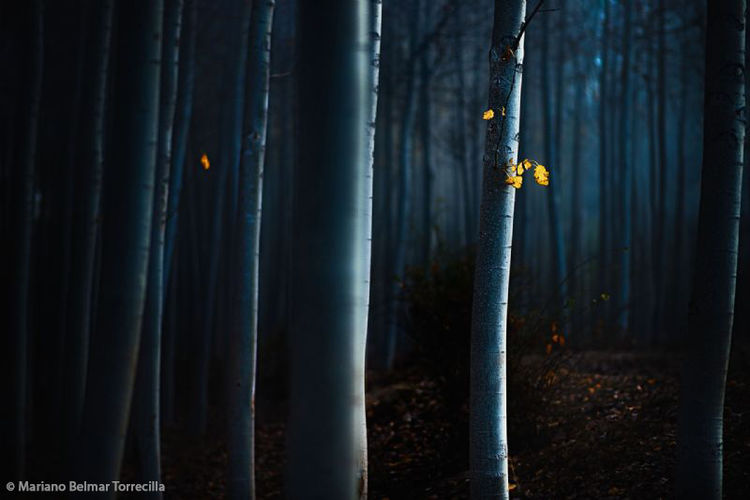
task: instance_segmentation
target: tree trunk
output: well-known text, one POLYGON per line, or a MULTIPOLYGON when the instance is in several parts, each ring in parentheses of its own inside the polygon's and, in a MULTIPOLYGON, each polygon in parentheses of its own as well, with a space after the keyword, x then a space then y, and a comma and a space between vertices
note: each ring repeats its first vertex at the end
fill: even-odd
POLYGON ((94 77, 84 80, 83 128, 81 149, 82 154, 76 168, 77 186, 81 191, 74 198, 71 280, 68 306, 64 381, 65 404, 63 410, 66 447, 71 458, 74 454, 83 409, 91 323, 92 300, 97 234, 99 225, 105 140, 105 108, 110 57, 114 0, 107 0, 100 2, 92 2, 96 7, 92 18, 96 20, 97 26, 89 43, 92 48, 86 72, 94 77))
POLYGON ((368 86, 367 103, 369 107, 365 122, 366 138, 364 159, 366 172, 364 179, 363 216, 365 220, 366 230, 365 236, 361 241, 363 248, 363 267, 368 270, 366 278, 360 284, 359 294, 368 298, 364 313, 365 323, 356 340, 359 344, 356 351, 355 367, 358 386, 356 415, 359 432, 358 441, 359 458, 357 478, 360 498, 367 498, 368 472, 365 376, 366 352, 368 332, 369 302, 372 292, 370 276, 371 272, 372 247, 373 199, 373 169, 375 157, 375 142, 379 81, 380 47, 382 15, 382 0, 369 0, 369 50, 368 86))
POLYGON ((602 22, 602 64, 599 82, 599 163, 599 212, 598 216, 599 228, 598 241, 599 245, 597 285, 600 293, 605 289, 608 258, 607 253, 607 200, 606 196, 607 190, 607 166, 609 146, 607 142, 607 125, 608 85, 607 81, 609 68, 609 33, 608 35, 610 12, 609 2, 604 1, 604 16, 602 22))
POLYGON ((619 253, 620 259, 620 274, 618 300, 618 326, 622 334, 627 332, 630 324, 631 273, 632 239, 631 211, 632 197, 632 178, 630 125, 631 115, 630 84, 630 55, 632 20, 632 8, 629 2, 623 5, 625 11, 625 24, 622 41, 623 53, 623 61, 621 71, 621 79, 622 83, 621 94, 620 143, 619 167, 622 178, 620 188, 622 192, 621 201, 622 216, 621 221, 621 248, 619 253))
POLYGON ((703 159, 697 247, 692 295, 688 322, 687 351, 682 374, 679 423, 678 427, 677 498, 721 499, 722 495, 722 442, 725 383, 730 351, 736 282, 743 159, 745 88, 744 76, 745 18, 746 1, 742 0, 717 0, 708 3, 706 42, 703 159))
POLYGON ((232 271, 237 280, 233 288, 228 377, 229 396, 228 411, 228 433, 229 469, 227 482, 230 498, 255 498, 254 467, 254 433, 256 354, 258 309, 258 257, 259 253, 263 174, 267 125, 272 27, 274 6, 274 0, 253 1, 250 16, 248 63, 248 86, 245 115, 248 127, 243 139, 239 177, 238 209, 235 222, 235 253, 232 271))
POLYGON ((178 88, 178 98, 172 149, 173 153, 169 188, 165 237, 164 264, 164 280, 168 283, 170 275, 176 238, 180 199, 183 183, 183 175, 193 108, 193 96, 195 84, 195 60, 197 25, 197 6, 198 0, 185 0, 185 11, 188 13, 183 31, 182 39, 184 44, 180 51, 181 55, 180 60, 178 88))
MULTIPOLYGON (((166 283, 163 277, 164 241, 171 158, 172 136, 176 103, 179 45, 182 18, 183 0, 167 0, 164 16, 164 38, 162 50, 161 89, 155 180, 155 191, 153 207, 146 298, 138 364, 133 412, 135 439, 139 465, 137 479, 142 482, 159 481, 161 475, 160 458, 160 371, 163 313, 166 283)), ((145 495, 151 498, 162 498, 161 492, 156 491, 145 495)))
POLYGON ((508 498, 508 466, 506 390, 506 339, 508 298, 515 189, 505 182, 508 164, 517 160, 524 39, 518 39, 518 47, 510 53, 508 44, 513 42, 519 34, 524 20, 525 0, 506 1, 496 0, 490 58, 489 108, 495 110, 495 118, 488 123, 484 164, 484 174, 473 300, 471 343, 471 405, 470 428, 471 494, 473 499, 508 498), (505 107, 505 116, 499 111, 505 107))
MULTIPOLYGON (((393 290, 389 306, 390 311, 387 342, 386 365, 388 369, 392 368, 397 351, 399 303, 401 284, 405 277, 408 225, 411 212, 411 200, 413 136, 417 107, 416 76, 414 66, 409 59, 406 78, 407 82, 406 97, 400 134, 399 153, 399 181, 396 223, 397 227, 396 231, 395 252, 391 279, 393 290)), ((416 49, 419 29, 419 19, 421 0, 415 0, 411 13, 409 50, 413 53, 416 49)))
MULTIPOLYGON (((428 269, 430 259, 432 235, 432 196, 435 171, 433 164, 431 141, 432 125, 432 110, 430 102, 431 71, 430 64, 430 51, 427 47, 420 56, 420 108, 422 112, 420 116, 420 125, 423 159, 423 192, 422 225, 423 236, 422 249, 422 255, 423 265, 428 269)), ((423 7, 423 15, 427 21, 430 16, 431 4, 425 3, 423 7)))
POLYGON ((99 293, 96 330, 92 337, 91 356, 88 372, 81 441, 81 478, 91 482, 106 482, 118 479, 123 453, 144 311, 157 147, 163 6, 160 0, 148 0, 129 5, 119 11, 120 51, 117 62, 117 97, 114 104, 114 136, 111 167, 105 172, 104 187, 101 287, 99 293))
POLYGON ((359 419, 362 402, 363 370, 360 340, 366 332, 368 292, 364 285, 370 277, 364 244, 371 224, 365 213, 368 171, 372 168, 367 151, 368 122, 371 111, 371 44, 367 33, 371 6, 369 1, 326 0, 299 3, 298 32, 298 50, 299 148, 294 180, 294 203, 293 284, 291 310, 290 353, 291 379, 287 495, 291 498, 359 498, 365 493, 361 475, 361 430, 359 419))
POLYGON ((558 161, 559 155, 555 148, 554 125, 552 119, 553 102, 550 86, 549 65, 550 67, 549 46, 550 30, 548 14, 542 17, 543 22, 542 53, 542 91, 545 103, 543 113, 545 145, 545 161, 550 163, 549 190, 547 197, 547 206, 549 217, 550 242, 553 255, 553 289, 557 308, 562 307, 562 300, 567 296, 566 285, 563 279, 567 276, 565 253, 559 210, 560 205, 559 196, 559 189, 556 184, 555 177, 559 175, 560 166, 558 161))
POLYGON ((11 174, 13 182, 11 223, 13 239, 11 257, 8 301, 9 321, 8 329, 10 373, 13 377, 6 382, 11 386, 9 406, 10 423, 5 430, 8 434, 2 453, 9 455, 8 460, 11 469, 6 471, 9 479, 17 480, 25 477, 27 438, 27 414, 29 326, 29 297, 31 266, 35 174, 37 162, 37 145, 42 84, 44 49, 44 8, 42 0, 35 0, 28 9, 29 31, 28 75, 25 108, 26 112, 22 116, 24 131, 23 143, 18 160, 19 168, 11 174))

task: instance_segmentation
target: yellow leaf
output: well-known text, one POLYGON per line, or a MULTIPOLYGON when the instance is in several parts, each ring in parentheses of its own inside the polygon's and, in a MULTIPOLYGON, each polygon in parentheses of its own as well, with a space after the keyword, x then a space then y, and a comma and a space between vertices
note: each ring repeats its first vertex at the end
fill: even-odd
POLYGON ((201 163, 204 169, 204 170, 208 170, 210 167, 210 162, 206 154, 205 153, 201 156, 200 161, 201 163))
POLYGON ((504 106, 502 106, 501 109, 501 114, 503 117, 506 116, 506 110, 504 106))
POLYGON ((525 170, 527 170, 531 169, 532 165, 532 162, 528 159, 524 159, 522 163, 523 166, 525 170))
POLYGON ((509 484, 508 488, 510 492, 511 491, 517 488, 517 484, 513 483, 509 483, 509 484))
POLYGON ((555 333, 552 337, 552 342, 557 343, 558 343, 559 339, 559 336, 556 334, 555 333))
POLYGON ((522 183, 524 179, 520 176, 510 176, 506 178, 505 183, 512 186, 517 189, 521 188, 522 183))
POLYGON ((518 175, 522 175, 524 171, 524 165, 522 164, 520 164, 516 167, 518 175))
POLYGON ((549 173, 547 169, 542 165, 536 165, 534 172, 534 177, 537 183, 546 187, 549 183, 549 173))
POLYGON ((489 120, 493 118, 494 116, 494 111, 491 109, 487 109, 483 114, 483 120, 489 120))

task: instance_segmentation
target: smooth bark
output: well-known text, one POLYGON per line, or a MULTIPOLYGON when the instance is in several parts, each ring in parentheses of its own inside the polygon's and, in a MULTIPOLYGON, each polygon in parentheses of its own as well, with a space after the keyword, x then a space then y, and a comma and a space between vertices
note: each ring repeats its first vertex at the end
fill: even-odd
POLYGON ((371 7, 369 1, 325 0, 317 3, 303 2, 298 5, 297 63, 299 111, 298 134, 298 156, 294 178, 294 229, 292 275, 296 277, 292 287, 290 346, 291 381, 288 462, 286 493, 291 498, 359 499, 364 493, 360 469, 361 422, 358 416, 362 402, 361 339, 366 329, 368 293, 363 285, 370 277, 364 244, 371 225, 362 209, 366 204, 366 181, 371 164, 367 159, 368 118, 371 112, 371 45, 369 37, 371 7))
POLYGON ((248 86, 245 115, 248 126, 243 138, 239 176, 238 203, 235 224, 235 253, 232 271, 237 280, 233 288, 228 377, 228 436, 229 462, 228 481, 229 497, 238 499, 255 498, 254 450, 255 384, 258 313, 258 277, 263 173, 266 143, 271 47, 271 34, 275 2, 271 0, 253 1, 250 16, 248 59, 248 86))
POLYGON ((509 46, 520 34, 525 12, 525 0, 508 1, 496 0, 490 55, 489 108, 495 110, 495 118, 488 122, 484 160, 484 173, 473 299, 471 341, 470 449, 471 497, 475 499, 496 498, 508 499, 508 459, 506 385, 506 340, 509 285, 515 189, 504 182, 508 173, 507 165, 517 160, 524 44, 523 35, 518 40, 518 45, 514 50, 509 46))
POLYGON ((687 351, 682 373, 680 409, 678 431, 678 453, 676 491, 678 498, 720 499, 722 495, 723 431, 724 395, 732 332, 738 256, 739 226, 745 128, 744 110, 745 104, 745 0, 717 0, 708 3, 706 50, 703 156, 697 246, 692 294, 688 319, 687 351))
POLYGON ((163 3, 159 0, 143 0, 120 9, 118 16, 119 49, 116 72, 117 92, 114 107, 114 125, 111 161, 104 177, 101 279, 95 332, 92 336, 80 446, 80 478, 92 482, 106 482, 118 479, 122 460, 136 368, 145 301, 157 148, 162 31, 163 3))

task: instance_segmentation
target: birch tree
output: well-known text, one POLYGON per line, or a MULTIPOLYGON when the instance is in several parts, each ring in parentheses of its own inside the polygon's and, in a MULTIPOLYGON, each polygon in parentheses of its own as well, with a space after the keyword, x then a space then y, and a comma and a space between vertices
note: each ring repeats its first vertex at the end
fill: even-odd
POLYGON ((254 424, 256 357, 258 310, 258 274, 263 172, 267 126, 271 47, 271 34, 275 2, 271 0, 254 1, 251 8, 248 55, 248 88, 245 104, 247 129, 243 138, 239 176, 239 195, 235 224, 236 242, 233 271, 237 281, 233 289, 229 365, 229 401, 228 422, 229 464, 228 485, 230 498, 254 498, 254 424))
POLYGON ((507 166, 517 162, 524 44, 523 32, 526 0, 496 1, 490 54, 489 108, 494 116, 488 123, 484 160, 484 169, 474 287, 471 336, 470 446, 471 496, 476 499, 493 498, 508 498, 508 464, 506 398, 506 338, 508 297, 515 189, 505 182, 509 174, 507 166))
POLYGON ((314 498, 347 499, 363 497, 366 487, 361 472, 362 416, 364 372, 361 338, 366 334, 369 290, 369 242, 365 243, 371 227, 367 198, 371 165, 369 138, 372 109, 372 45, 369 40, 371 1, 324 0, 299 3, 297 64, 299 109, 298 154, 294 177, 293 242, 292 275, 296 277, 292 287, 290 345, 291 381, 287 486, 286 491, 290 498, 314 498))
POLYGON ((677 498, 718 499, 722 497, 722 444, 725 385, 731 342, 738 257, 739 227, 745 127, 745 84, 744 80, 745 16, 746 2, 742 0, 717 0, 708 3, 706 39, 703 158, 697 246, 692 294, 688 318, 687 352, 683 370, 678 433, 677 498))
POLYGON ((123 454, 144 310, 155 174, 159 104, 163 4, 162 0, 146 0, 122 5, 118 15, 119 50, 116 71, 118 86, 114 106, 114 124, 112 160, 105 172, 104 189, 101 271, 96 327, 92 340, 80 444, 82 479, 94 482, 108 482, 118 478, 123 454))

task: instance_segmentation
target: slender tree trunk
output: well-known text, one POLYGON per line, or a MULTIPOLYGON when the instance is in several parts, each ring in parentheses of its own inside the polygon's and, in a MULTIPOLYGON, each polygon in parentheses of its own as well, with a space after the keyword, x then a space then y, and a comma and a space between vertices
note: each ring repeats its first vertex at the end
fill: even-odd
POLYGON ((508 499, 508 462, 506 388, 506 340, 508 297, 515 189, 505 183, 508 163, 517 161, 524 38, 518 39, 518 48, 509 52, 508 44, 514 42, 520 33, 525 11, 525 0, 506 1, 496 0, 490 58, 489 108, 495 110, 495 118, 488 123, 485 153, 483 190, 480 213, 479 243, 477 250, 472 317, 471 350, 471 406, 470 429, 471 495, 474 499, 497 498, 508 499))
POLYGON ((367 153, 368 122, 371 111, 371 45, 368 33, 371 6, 369 1, 326 0, 299 3, 298 48, 299 149, 294 181, 294 223, 295 231, 290 343, 291 387, 290 404, 287 495, 291 498, 319 498, 340 499, 361 497, 364 493, 361 472, 361 416, 363 373, 360 341, 366 330, 368 293, 364 285, 369 276, 364 242, 371 226, 365 211, 368 173, 371 167, 367 153))
POLYGON ((610 9, 609 2, 604 1, 604 15, 602 23, 602 64, 599 82, 599 182, 599 215, 598 219, 599 225, 598 237, 599 249, 598 275, 597 284, 600 291, 604 290, 606 281, 606 273, 608 261, 607 254, 607 200, 606 196, 608 180, 607 167, 609 146, 607 141, 608 133, 607 123, 608 101, 608 84, 607 80, 609 69, 609 27, 610 9))
POLYGON ((555 149, 554 125, 552 121, 553 99, 550 87, 549 62, 549 41, 550 35, 549 16, 545 14, 542 18, 543 25, 542 52, 542 91, 545 101, 543 113, 545 145, 545 160, 551 163, 549 179, 550 179, 549 190, 547 197, 547 207, 550 221, 549 226, 553 258, 553 286, 557 307, 562 307, 562 301, 567 295, 567 286, 563 279, 567 276, 565 253, 559 209, 560 205, 559 196, 559 190, 554 179, 559 173, 558 153, 555 149))
POLYGON ((657 111, 658 159, 658 200, 656 236, 656 264, 655 274, 656 280, 655 313, 655 334, 658 338, 662 338, 662 329, 666 326, 664 321, 665 289, 665 244, 667 221, 667 180, 668 172, 666 110, 667 103, 666 92, 666 67, 665 4, 665 0, 659 0, 657 17, 658 21, 657 80, 657 111))
MULTIPOLYGON (((182 18, 183 0, 167 0, 164 16, 164 37, 162 49, 161 90, 155 177, 155 191, 153 208, 146 297, 139 355, 133 411, 135 438, 139 462, 138 479, 143 482, 157 481, 161 478, 160 455, 160 373, 162 328, 166 282, 163 277, 164 241, 171 158, 172 136, 176 104, 177 82, 179 55, 179 42, 182 18)), ((152 498, 162 498, 161 492, 151 492, 146 495, 152 498)))
POLYGON ((172 263, 178 225, 178 219, 180 199, 183 183, 183 176, 193 108, 193 96, 195 84, 195 60, 197 25, 197 6, 198 0, 185 0, 186 21, 183 31, 182 40, 184 44, 181 51, 178 86, 178 97, 172 149, 173 153, 168 197, 167 216, 165 234, 164 267, 164 281, 168 282, 172 263))
POLYGON ((248 61, 248 88, 245 114, 248 127, 243 139, 239 177, 238 209, 235 222, 236 253, 234 257, 233 273, 237 280, 233 288, 228 381, 229 393, 228 429, 229 459, 228 485, 230 498, 255 498, 254 452, 255 378, 258 313, 258 273, 262 195, 262 184, 266 141, 273 14, 275 4, 273 0, 253 1, 250 19, 248 61))
MULTIPOLYGON (((214 180, 213 219, 211 226, 206 289, 204 301, 205 309, 201 334, 196 345, 197 366, 195 372, 193 385, 196 392, 190 417, 192 431, 197 434, 203 434, 206 429, 208 404, 208 385, 210 374, 211 343, 216 317, 216 306, 218 289, 220 257, 224 246, 228 256, 232 254, 233 244, 222 245, 223 240, 222 235, 225 220, 233 221, 230 227, 234 228, 234 220, 236 216, 237 192, 237 175, 231 175, 234 171, 239 172, 243 134, 243 125, 245 114, 245 98, 247 77, 248 53, 251 7, 249 2, 236 2, 234 32, 232 51, 235 56, 228 69, 230 77, 228 104, 224 112, 226 116, 224 159, 217 167, 218 175, 214 180)), ((226 240, 236 241, 238 234, 230 234, 226 240)))
POLYGON ((745 124, 742 111, 745 105, 744 59, 746 2, 742 0, 717 0, 708 3, 706 51, 703 158, 697 249, 691 305, 688 320, 687 351, 681 382, 676 493, 678 498, 720 499, 722 495, 722 453, 725 382, 730 351, 736 282, 745 124))
POLYGON ((632 8, 630 2, 623 5, 625 12, 625 24, 622 41, 623 53, 623 61, 621 71, 621 79, 622 83, 621 94, 622 112, 620 120, 620 160, 619 164, 622 180, 620 188, 622 192, 621 207, 622 212, 621 227, 620 274, 618 300, 618 326, 622 333, 628 332, 630 324, 631 277, 632 237, 631 213, 632 197, 632 178, 630 125, 631 121, 630 76, 630 54, 632 23, 632 8))
POLYGON ((163 5, 160 0, 148 0, 129 5, 118 12, 120 51, 118 55, 116 80, 118 85, 115 107, 112 164, 105 174, 104 185, 102 270, 96 329, 92 341, 80 446, 82 479, 92 482, 107 482, 118 478, 122 459, 135 373, 145 301, 157 148, 163 5))
POLYGON ((359 451, 358 473, 357 478, 360 498, 367 498, 368 488, 368 473, 365 374, 369 311, 370 307, 369 298, 372 294, 370 277, 371 273, 372 248, 373 200, 373 181, 375 153, 375 136, 376 132, 379 80, 380 48, 382 13, 382 0, 369 0, 369 7, 369 58, 367 103, 369 107, 365 123, 366 137, 364 162, 365 166, 363 206, 363 214, 367 231, 361 242, 363 249, 363 267, 368 270, 365 279, 361 281, 359 294, 368 298, 364 314, 365 324, 356 340, 359 344, 356 351, 355 367, 358 384, 356 416, 359 433, 357 446, 359 451))
POLYGON ((453 12, 456 31, 456 70, 458 81, 456 117, 457 125, 457 140, 461 186, 463 198, 462 211, 464 217, 463 222, 464 230, 461 234, 465 244, 470 244, 474 237, 472 223, 474 210, 470 177, 470 165, 468 160, 466 114, 466 79, 464 61, 464 52, 462 32, 463 27, 462 16, 462 6, 458 3, 453 12))
MULTIPOLYGON (((398 200, 396 221, 397 225, 394 258, 393 273, 391 280, 394 291, 389 305, 390 311, 386 358, 386 365, 388 369, 392 368, 396 354, 398 331, 399 302, 401 283, 405 278, 408 225, 411 212, 411 200, 413 136, 417 107, 416 76, 413 64, 407 63, 407 87, 399 147, 399 177, 398 200)), ((414 52, 417 45, 421 0, 415 0, 411 13, 409 50, 414 52)))
POLYGON ((13 244, 11 254, 8 306, 9 315, 8 336, 12 379, 6 382, 11 385, 11 400, 5 403, 11 407, 8 441, 3 446, 3 453, 9 455, 8 479, 16 480, 24 478, 26 472, 27 424, 27 413, 29 326, 29 297, 31 266, 35 176, 37 161, 37 149, 44 52, 44 5, 42 0, 34 0, 28 11, 30 24, 29 36, 28 83, 23 124, 25 135, 18 160, 19 168, 12 174, 14 190, 12 194, 12 226, 13 244))
MULTIPOLYGON (((422 112, 420 116, 420 125, 423 159, 423 187, 422 228, 423 232, 422 257, 424 266, 429 267, 431 251, 432 231, 432 198, 435 170, 433 164, 431 141, 432 125, 432 110, 430 102, 431 70, 430 66, 429 49, 425 49, 420 58, 420 108, 422 112)), ((432 6, 426 2, 423 6, 423 16, 429 21, 432 6)))
MULTIPOLYGON (((582 154, 581 145, 584 133, 584 116, 585 111, 583 103, 585 86, 580 83, 576 85, 574 100, 573 138, 571 156, 571 171, 572 187, 570 199, 570 243, 569 268, 571 272, 569 277, 570 287, 570 292, 573 297, 578 297, 579 287, 579 274, 577 268, 581 259, 581 230, 585 225, 585 219, 583 211, 582 188, 581 158, 582 154)), ((571 319, 572 330, 567 333, 570 338, 573 331, 580 337, 580 328, 583 323, 579 318, 581 314, 574 314, 571 319)), ((579 56, 576 62, 576 73, 582 82, 585 77, 585 68, 579 56)))

